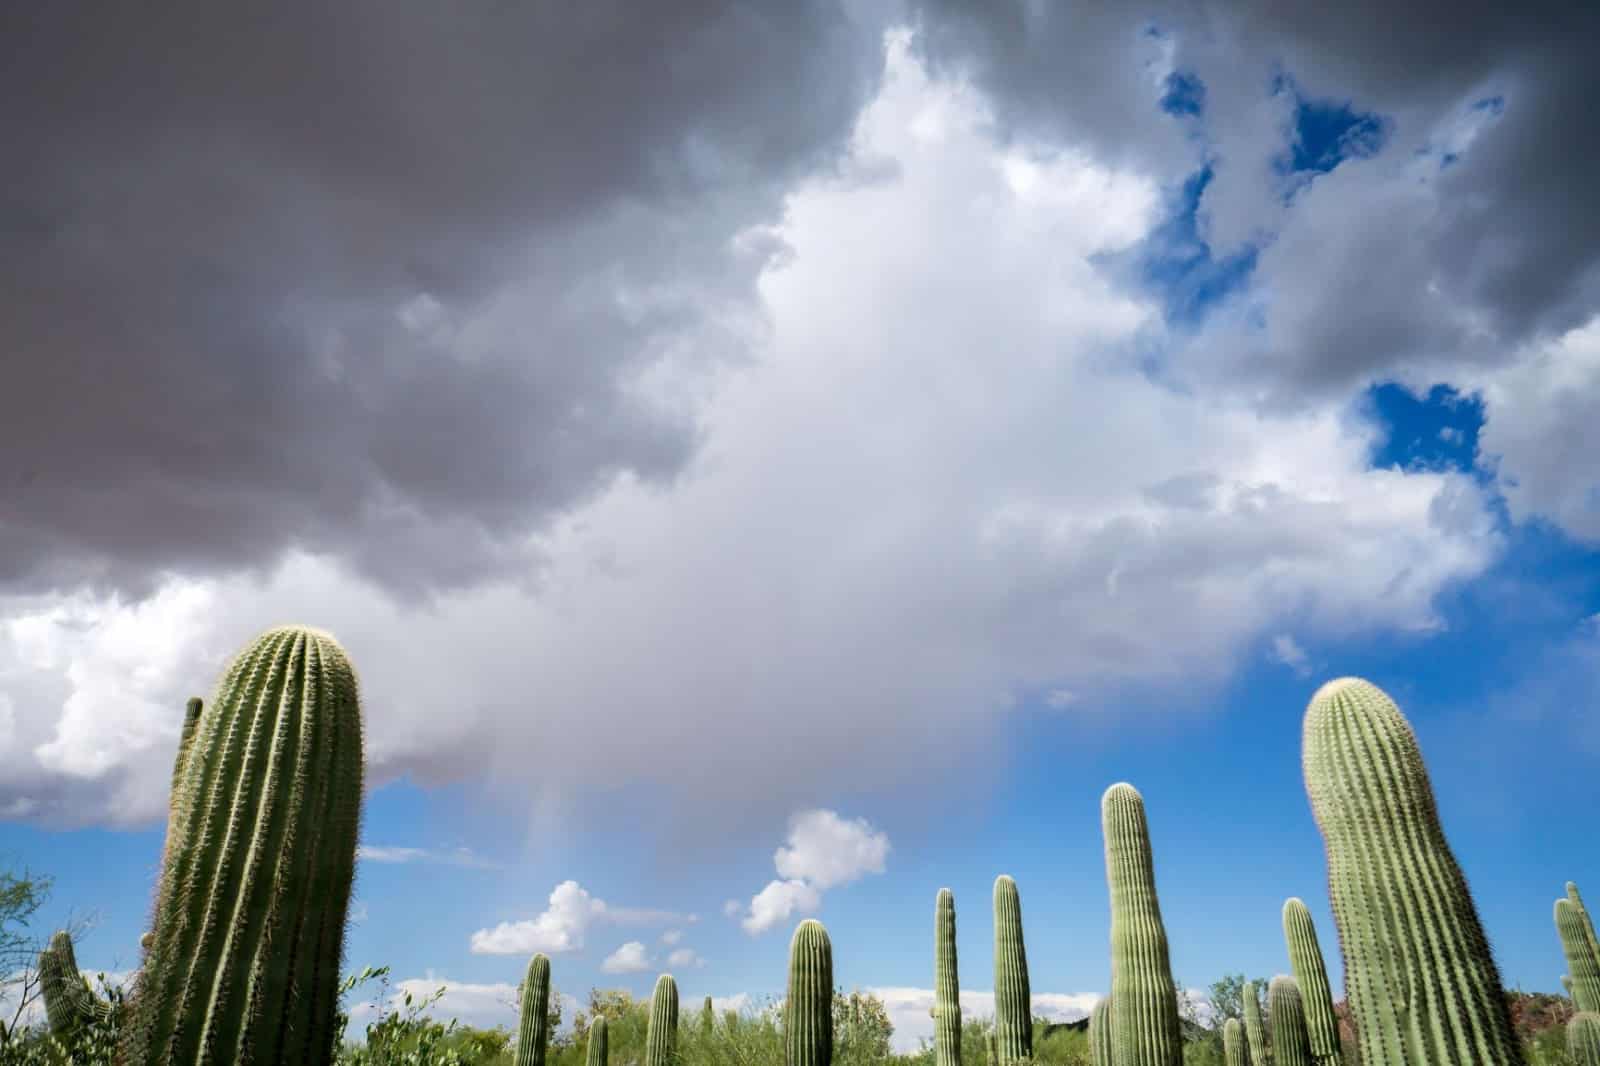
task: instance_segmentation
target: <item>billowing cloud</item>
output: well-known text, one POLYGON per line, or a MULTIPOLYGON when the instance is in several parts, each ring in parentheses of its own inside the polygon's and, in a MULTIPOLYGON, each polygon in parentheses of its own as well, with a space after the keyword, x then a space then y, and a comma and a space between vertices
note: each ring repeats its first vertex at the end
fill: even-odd
POLYGON ((667 964, 670 969, 680 970, 705 967, 707 961, 692 948, 684 947, 671 951, 667 957, 667 964))
POLYGON ((654 961, 648 954, 642 941, 629 941, 620 946, 603 960, 600 967, 603 972, 610 974, 623 974, 641 972, 651 968, 654 961))
POLYGON ((780 878, 805 881, 822 890, 853 881, 866 874, 883 872, 890 845, 887 834, 874 830, 865 818, 845 820, 832 810, 801 811, 791 818, 787 843, 776 851, 773 861, 780 878))
POLYGON ((758 934, 773 928, 793 917, 814 914, 821 905, 821 893, 813 886, 801 880, 772 880, 751 899, 748 910, 741 918, 741 924, 747 933, 758 934))
POLYGON ((508 922, 474 932, 471 937, 471 951, 476 954, 506 954, 525 955, 535 952, 554 954, 577 951, 584 948, 588 931, 598 925, 627 926, 683 922, 692 917, 671 911, 643 908, 614 907, 595 897, 575 881, 569 880, 557 885, 550 895, 547 908, 532 919, 508 922))

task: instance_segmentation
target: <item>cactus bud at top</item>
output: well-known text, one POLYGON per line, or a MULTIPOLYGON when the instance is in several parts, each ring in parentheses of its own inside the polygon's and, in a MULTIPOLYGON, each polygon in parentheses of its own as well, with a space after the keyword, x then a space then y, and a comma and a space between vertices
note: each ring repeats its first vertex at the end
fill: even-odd
POLYGON ((797 926, 791 942, 784 1026, 786 1049, 786 1066, 830 1066, 833 1052, 832 1002, 833 998, 833 977, 831 943, 823 924, 813 919, 806 919, 797 926))
POLYGON ((1348 677, 1325 684, 1311 699, 1304 720, 1304 773, 1313 811, 1326 844, 1331 898, 1344 952, 1350 1005, 1359 1029, 1362 1061, 1373 1063, 1417 1062, 1507 1066, 1524 1062, 1503 987, 1463 876, 1445 839, 1426 769, 1410 725, 1386 694, 1366 681, 1348 677))
POLYGON ((550 961, 544 953, 537 953, 530 959, 520 991, 520 1017, 515 1062, 517 1066, 544 1066, 546 1056, 548 1033, 548 1010, 550 986, 550 961))
POLYGON ((956 944, 956 924, 953 894, 948 888, 941 888, 936 896, 936 924, 935 1025, 936 1066, 961 1066, 961 1019, 956 944))

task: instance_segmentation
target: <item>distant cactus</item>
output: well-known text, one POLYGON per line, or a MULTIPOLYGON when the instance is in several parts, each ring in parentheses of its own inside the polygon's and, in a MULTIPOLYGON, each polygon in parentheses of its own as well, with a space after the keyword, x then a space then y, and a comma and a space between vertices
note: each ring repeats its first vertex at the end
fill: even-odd
POLYGON ((1574 1016, 1567 1025, 1567 1040, 1569 1053, 1576 1066, 1600 1066, 1600 1014, 1589 1012, 1583 1012, 1574 1016))
POLYGON ((113 1010, 111 1005, 95 995, 82 975, 76 960, 74 946, 69 934, 58 930, 38 958, 38 976, 48 1024, 53 1034, 64 1037, 77 1032, 84 1026, 110 1018, 113 1010))
POLYGON ((700 1020, 701 1033, 708 1036, 713 1032, 715 1020, 712 996, 708 995, 704 997, 700 1020))
POLYGON ((1343 1061, 1338 1021, 1334 1008, 1330 985, 1314 925, 1308 908, 1300 899, 1292 897, 1285 902, 1282 913, 1283 926, 1292 970, 1303 1008, 1313 1066, 1339 1066, 1343 1061))
POLYGON ((959 1003, 959 989, 956 942, 956 922, 953 894, 949 888, 942 888, 936 895, 935 1035, 936 1066, 961 1066, 961 1009, 959 1003))
POLYGON ((807 918, 798 925, 791 941, 784 1023, 786 1050, 786 1066, 830 1066, 833 1053, 833 1029, 832 1022, 833 976, 831 944, 827 933, 821 922, 807 918))
POLYGON ((1592 927, 1580 900, 1576 900, 1576 886, 1570 886, 1567 898, 1557 900, 1554 907, 1554 918, 1569 971, 1571 995, 1578 1011, 1590 1013, 1600 1012, 1600 954, 1596 951, 1592 937, 1592 927))
POLYGON ((1242 990, 1243 1024, 1251 1062, 1256 1066, 1267 1066, 1269 1059, 1267 1039, 1260 1006, 1260 990, 1254 981, 1246 981, 1242 990))
POLYGON ((515 1062, 515 1066, 545 1066, 548 1032, 548 1018, 551 966, 550 961, 544 953, 536 953, 530 960, 520 990, 520 1015, 515 1062))
POLYGON ((675 980, 670 974, 661 974, 656 982, 652 998, 642 1066, 672 1066, 676 1060, 676 1055, 679 1003, 678 991, 675 980))
POLYGON ((1182 1066, 1183 1054, 1175 985, 1172 979, 1167 942, 1157 898, 1147 820, 1142 796, 1130 784, 1116 783, 1102 797, 1102 815, 1111 910, 1112 989, 1115 1062, 1119 1066, 1182 1066))
POLYGON ((179 754, 172 810, 154 914, 155 945, 148 954, 124 1040, 126 1066, 245 1060, 256 1066, 325 1066, 334 1056, 343 937, 355 863, 363 777, 362 727, 356 677, 343 650, 331 636, 301 627, 282 627, 257 637, 229 666, 205 714, 191 701, 179 754))
POLYGON ((1250 1066, 1251 1060, 1248 1052, 1243 1028, 1238 1018, 1228 1018, 1225 1022, 1223 1030, 1224 1055, 1226 1066, 1250 1066))
POLYGON ((1344 951, 1349 1002, 1357 1023, 1362 1061, 1370 1063, 1445 1063, 1511 1066, 1524 1062, 1499 975, 1465 881, 1444 836, 1424 762, 1409 723, 1385 693, 1364 680, 1345 678, 1326 683, 1311 699, 1304 720, 1304 774, 1313 812, 1326 844, 1332 901, 1344 951))
POLYGON ((1000 1065, 1032 1059, 1032 1032, 1031 999, 1022 924, 1020 898, 1015 881, 1009 875, 1002 875, 995 881, 993 897, 994 919, 994 965, 995 1027, 1000 1065))
POLYGON ((1277 976, 1270 981, 1268 989, 1268 1014, 1272 1036, 1272 1052, 1276 1066, 1314 1066, 1302 997, 1295 978, 1286 976, 1277 976))
POLYGON ((1114 1066, 1114 1032, 1113 1005, 1109 996, 1103 996, 1095 1004, 1091 1012, 1089 1022, 1089 1038, 1092 1066, 1114 1066))
POLYGON ((608 1048, 608 1038, 607 1023, 604 1016, 597 1016, 589 1026, 586 1059, 586 1066, 607 1066, 608 1048))

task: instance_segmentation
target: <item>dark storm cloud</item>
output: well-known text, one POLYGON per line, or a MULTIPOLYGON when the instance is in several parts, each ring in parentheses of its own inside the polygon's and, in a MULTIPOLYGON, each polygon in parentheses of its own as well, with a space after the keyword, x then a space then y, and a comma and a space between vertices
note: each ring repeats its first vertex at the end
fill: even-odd
POLYGON ((920 43, 938 67, 968 74, 993 98, 1002 124, 1023 135, 1089 141, 1105 158, 1130 160, 1171 176, 1198 167, 1203 152, 1219 169, 1201 205, 1218 255, 1279 226, 1270 201, 1273 157, 1285 154, 1294 135, 1292 117, 1260 106, 1281 73, 1304 99, 1343 101, 1389 120, 1388 162, 1421 148, 1479 101, 1502 96, 1503 113, 1485 122, 1471 148, 1434 175, 1396 228, 1394 212, 1409 195, 1397 182, 1329 192, 1325 209, 1304 205, 1322 231, 1298 253, 1262 258, 1257 279, 1292 308, 1287 320, 1271 327, 1264 347, 1230 336, 1231 353, 1197 353, 1200 376, 1262 380, 1290 393, 1345 388, 1401 371, 1405 363, 1489 365, 1510 359, 1519 344, 1575 328, 1600 305, 1600 212, 1594 209, 1592 173, 1600 162, 1600 124, 1592 117, 1600 81, 1592 43, 1600 38, 1600 5, 1584 2, 1530 4, 1285 4, 1268 2, 1101 4, 913 0, 924 31, 920 43), (1148 53, 1154 40, 1171 46, 1171 66, 1206 86, 1198 120, 1161 114, 1158 92, 1133 60, 1148 53), (1179 137, 1199 123, 1205 147, 1179 137))
POLYGON ((23 590, 91 582, 142 590, 163 570, 198 571, 268 563, 292 545, 344 557, 392 586, 412 590, 464 582, 526 562, 524 534, 619 471, 669 478, 693 448, 691 413, 650 391, 646 375, 658 364, 736 356, 740 335, 725 322, 747 311, 767 248, 729 246, 743 227, 775 220, 786 183, 835 157, 882 69, 881 28, 848 18, 838 3, 383 3, 112 6, 24 1, 0 10, 0 130, 9 163, 1 197, 0 588, 23 590))

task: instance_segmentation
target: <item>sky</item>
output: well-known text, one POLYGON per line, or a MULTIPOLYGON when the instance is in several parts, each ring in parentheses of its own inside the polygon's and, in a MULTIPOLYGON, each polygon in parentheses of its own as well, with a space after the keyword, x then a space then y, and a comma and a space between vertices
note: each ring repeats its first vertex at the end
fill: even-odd
POLYGON ((1549 910, 1567 880, 1600 885, 1588 827, 1600 774, 1600 239, 1594 5, 1303 9, 1268 3, 843 0, 454 7, 358 2, 239 15, 188 2, 86 15, 77 4, 12 4, 0 11, 0 127, 15 161, 0 209, 0 858, 55 878, 45 925, 88 918, 83 967, 126 973, 149 914, 182 710, 261 629, 294 621, 334 632, 361 675, 369 783, 346 963, 389 966, 401 988, 449 990, 440 1009, 473 1023, 514 1025, 513 990, 532 950, 548 952, 563 996, 677 975, 685 1000, 751 1006, 781 992, 789 931, 805 915, 829 926, 838 981, 884 995, 903 1048, 930 1032, 934 893, 955 891, 966 1006, 992 1008, 990 887, 1001 872, 1019 882, 1036 1012, 1077 1018, 1110 981, 1099 796, 1119 780, 1145 794, 1175 975, 1184 987, 1286 971, 1281 902, 1305 898, 1341 984, 1322 848, 1300 778, 1300 717, 1320 682, 1352 673, 1384 686, 1414 723, 1446 826, 1508 985, 1555 992, 1563 965, 1549 910))

